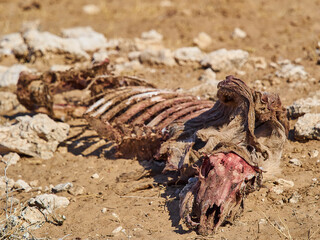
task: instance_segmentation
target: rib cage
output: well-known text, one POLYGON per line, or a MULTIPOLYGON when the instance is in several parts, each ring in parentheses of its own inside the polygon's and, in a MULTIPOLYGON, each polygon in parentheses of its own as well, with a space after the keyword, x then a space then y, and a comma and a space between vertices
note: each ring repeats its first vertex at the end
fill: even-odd
POLYGON ((87 109, 85 116, 93 128, 97 131, 99 135, 109 140, 115 141, 118 145, 117 156, 128 157, 136 156, 144 158, 151 157, 155 154, 160 145, 166 138, 165 130, 172 122, 177 121, 182 123, 197 116, 213 107, 214 102, 200 99, 194 96, 167 90, 161 90, 153 88, 132 86, 134 87, 122 87, 110 90, 106 92, 105 96, 96 102, 87 109))

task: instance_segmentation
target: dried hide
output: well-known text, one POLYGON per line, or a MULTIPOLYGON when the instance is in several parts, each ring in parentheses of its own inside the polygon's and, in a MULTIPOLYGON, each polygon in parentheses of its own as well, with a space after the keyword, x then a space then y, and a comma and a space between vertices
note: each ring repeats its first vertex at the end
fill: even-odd
POLYGON ((280 98, 275 94, 252 91, 242 80, 229 76, 223 81, 219 83, 217 96, 219 100, 215 103, 173 92, 142 87, 124 87, 109 91, 105 96, 90 107, 86 113, 86 117, 91 125, 101 136, 114 141, 118 144, 118 155, 123 156, 137 156, 141 158, 149 158, 154 156, 156 160, 166 160, 165 170, 180 171, 181 179, 189 179, 189 182, 180 194, 180 215, 188 227, 196 230, 201 234, 205 235, 213 232, 226 220, 231 220, 241 210, 244 196, 250 192, 259 188, 263 171, 267 174, 279 168, 281 154, 288 130, 288 122, 285 109, 281 105, 280 98))
POLYGON ((95 65, 91 68, 83 70, 79 70, 71 69, 63 72, 47 71, 40 75, 24 72, 21 73, 17 85, 17 94, 19 102, 29 110, 41 113, 45 113, 54 118, 64 120, 69 117, 81 117, 87 108, 91 104, 104 94, 106 90, 123 86, 144 86, 153 87, 152 85, 137 78, 125 76, 116 76, 110 75, 107 69, 108 61, 106 61, 95 65))

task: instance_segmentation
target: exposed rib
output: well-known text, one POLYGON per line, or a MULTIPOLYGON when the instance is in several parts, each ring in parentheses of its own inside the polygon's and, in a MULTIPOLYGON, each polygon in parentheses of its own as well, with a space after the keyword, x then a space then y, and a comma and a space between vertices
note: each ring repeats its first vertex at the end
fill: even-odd
POLYGON ((182 97, 177 97, 177 99, 174 95, 172 98, 156 104, 149 109, 148 109, 131 123, 136 124, 138 124, 136 125, 143 124, 149 119, 156 114, 162 111, 167 108, 177 104, 181 104, 182 103, 191 101, 195 99, 196 98, 192 96, 182 97))

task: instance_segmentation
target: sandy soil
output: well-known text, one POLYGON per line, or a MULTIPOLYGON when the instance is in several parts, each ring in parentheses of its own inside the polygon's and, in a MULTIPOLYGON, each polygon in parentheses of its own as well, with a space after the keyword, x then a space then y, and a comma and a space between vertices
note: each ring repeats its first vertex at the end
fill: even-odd
MULTIPOLYGON (((282 178, 293 181, 295 185, 278 195, 268 190, 274 185, 272 180, 265 182, 261 190, 249 195, 245 201, 244 211, 238 221, 220 228, 215 235, 203 238, 179 224, 178 209, 179 198, 178 193, 183 186, 177 185, 166 186, 168 176, 158 174, 150 176, 145 170, 150 162, 131 159, 111 159, 106 152, 108 145, 105 141, 100 139, 94 131, 87 130, 78 137, 73 137, 86 126, 85 120, 73 120, 68 123, 72 126, 70 138, 59 147, 53 158, 47 161, 23 156, 18 164, 9 168, 8 177, 16 180, 20 178, 28 182, 38 179, 42 187, 67 182, 85 187, 85 195, 73 196, 65 192, 57 194, 66 197, 72 202, 66 209, 60 209, 55 213, 65 215, 66 219, 62 226, 57 226, 47 223, 40 229, 33 231, 34 236, 56 239, 67 236, 63 239, 234 239, 320 239, 320 204, 319 200, 320 184, 320 163, 316 163, 320 157, 312 158, 309 153, 320 147, 319 141, 299 142, 291 140, 287 141, 282 159, 282 178), (294 204, 287 201, 295 191, 302 197, 294 204), (298 158, 302 163, 301 168, 288 163, 290 158, 298 158), (117 234, 111 232, 119 226, 126 230, 117 234), (90 177, 95 173, 99 174, 98 180, 90 177)), ((267 84, 267 90, 279 93, 285 106, 320 89, 319 79, 320 69, 315 51, 316 45, 320 38, 320 0, 303 1, 295 0, 275 1, 251 0, 231 1, 227 0, 179 1, 172 1, 173 5, 169 7, 161 7, 159 0, 112 0, 108 1, 64 0, 23 1, 17 0, 0 0, 0 35, 18 31, 24 21, 40 19, 40 29, 58 34, 62 28, 77 26, 90 26, 108 38, 120 37, 129 38, 139 37, 141 32, 155 29, 164 35, 164 45, 173 49, 184 46, 191 46, 193 38, 202 30, 212 36, 213 42, 207 51, 221 48, 246 50, 255 56, 264 56, 268 62, 282 59, 299 60, 309 74, 316 79, 307 82, 301 87, 289 87, 293 84, 283 79, 279 84, 267 84), (100 14, 90 16, 82 14, 82 6, 92 2, 101 8, 100 14), (244 39, 232 39, 230 35, 235 27, 239 27, 247 32, 248 37, 244 39)), ((140 70, 134 74, 147 79, 158 87, 175 89, 179 87, 187 89, 197 85, 203 68, 179 66, 174 67, 154 66, 157 71, 151 72, 140 70)), ((251 71, 239 77, 252 86, 255 80, 264 79, 267 74, 275 71, 269 66, 265 70, 251 71)), ((49 68, 53 63, 64 63, 60 58, 44 62, 38 61, 26 64, 42 71, 49 68)), ((22 202, 39 193, 29 192, 14 195, 22 202)), ((3 59, 0 64, 9 66, 18 61, 14 59, 3 59)), ((236 72, 222 72, 217 73, 217 79, 221 79, 236 72)))

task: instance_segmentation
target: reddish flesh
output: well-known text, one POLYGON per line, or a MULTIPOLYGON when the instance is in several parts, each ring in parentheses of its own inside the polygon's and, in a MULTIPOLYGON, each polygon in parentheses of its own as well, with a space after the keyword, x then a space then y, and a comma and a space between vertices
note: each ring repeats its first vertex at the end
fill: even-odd
POLYGON ((205 158, 199 170, 199 180, 192 190, 192 195, 194 195, 194 203, 190 204, 191 199, 189 195, 182 204, 183 211, 187 210, 189 205, 193 205, 191 213, 196 222, 191 220, 190 216, 185 214, 185 212, 181 212, 181 216, 188 218, 186 220, 190 226, 197 224, 199 233, 205 235, 209 234, 219 227, 222 223, 230 214, 232 209, 240 204, 243 197, 243 190, 246 184, 246 181, 256 176, 257 172, 245 161, 235 153, 218 153, 205 158))

